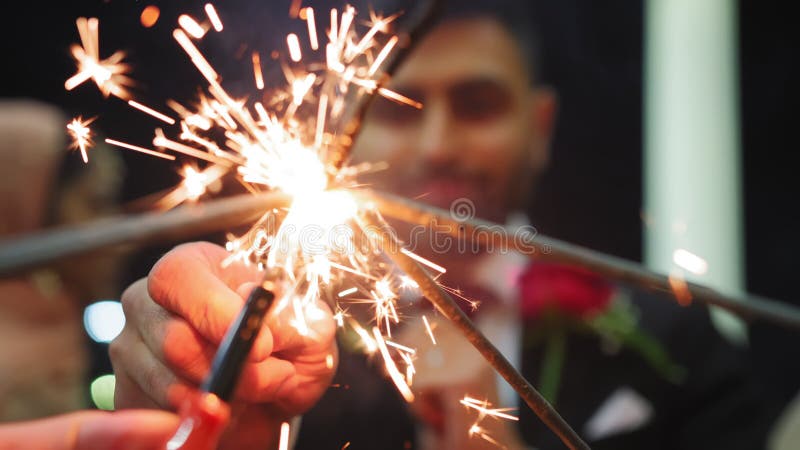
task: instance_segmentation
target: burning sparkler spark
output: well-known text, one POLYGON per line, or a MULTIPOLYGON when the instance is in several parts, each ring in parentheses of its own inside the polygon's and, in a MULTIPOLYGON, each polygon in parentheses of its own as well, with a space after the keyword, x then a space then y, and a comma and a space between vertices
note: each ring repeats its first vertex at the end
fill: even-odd
MULTIPOLYGON (((287 84, 252 102, 234 98, 226 91, 215 68, 192 41, 203 38, 208 28, 187 15, 180 16, 173 37, 209 84, 192 106, 171 100, 166 103, 176 114, 175 118, 133 100, 128 105, 166 123, 169 127, 156 129, 152 145, 160 152, 109 139, 107 143, 165 158, 187 158, 195 164, 183 165, 183 181, 157 203, 159 207, 169 208, 207 196, 211 186, 229 174, 251 192, 278 190, 293 197, 290 208, 267 211, 244 236, 231 236, 226 246, 231 255, 223 264, 240 261, 263 270, 276 267, 284 269, 290 285, 274 310, 289 310, 295 315, 290 322, 300 334, 314 338, 314 321, 320 317, 319 300, 330 302, 338 327, 349 326, 360 338, 366 353, 379 353, 387 372, 403 397, 410 402, 415 398, 410 388, 414 379, 416 350, 392 339, 392 328, 402 321, 400 290, 420 288, 416 282, 391 266, 375 261, 383 248, 371 239, 365 248, 355 245, 356 236, 370 236, 359 218, 363 208, 349 192, 359 173, 379 169, 380 165, 347 166, 347 145, 337 138, 348 121, 345 104, 374 93, 410 107, 421 108, 422 104, 383 87, 385 76, 380 69, 399 42, 388 26, 397 16, 381 17, 372 12, 366 26, 355 20, 356 10, 349 6, 341 11, 332 9, 326 44, 318 41, 314 10, 307 6, 296 14, 308 24, 309 53, 302 55, 299 35, 289 34, 286 39, 290 64, 282 63, 287 84), (348 315, 340 302, 368 303, 373 309, 374 324, 367 328, 348 315), (327 286, 343 286, 332 292, 327 286), (350 297, 362 292, 360 300, 350 297)), ((97 57, 97 19, 78 22, 84 49, 80 55, 78 75, 68 83, 71 87, 92 77, 102 90, 121 96, 128 79, 121 78, 120 53, 102 62, 97 57), (96 67, 103 68, 113 75, 106 76, 96 67)), ((256 88, 265 89, 260 54, 253 51, 251 61, 256 88)), ((447 269, 402 248, 402 253, 442 275, 447 269)), ((214 30, 221 31, 223 26, 212 4, 206 4, 205 11, 214 30)), ((503 411, 471 403, 474 410, 482 406, 481 414, 502 417, 503 411)), ((429 322, 423 317, 430 339, 436 343, 429 322)), ((280 436, 288 435, 288 423, 280 436)))
POLYGON ((88 163, 88 155, 87 151, 93 144, 92 139, 92 133, 89 126, 94 119, 90 119, 85 121, 80 117, 74 119, 67 125, 67 129, 73 141, 71 148, 79 149, 84 163, 88 163))
POLYGON ((518 417, 507 413, 517 408, 492 408, 492 404, 485 400, 481 401, 468 396, 466 396, 459 402, 463 405, 478 412, 478 417, 468 431, 469 436, 476 436, 499 447, 504 447, 501 443, 488 433, 488 431, 481 426, 482 421, 488 417, 513 421, 519 421, 518 417))
POLYGON ((213 5, 214 4, 207 3, 204 8, 207 15, 215 31, 219 32, 223 31, 223 24, 219 17, 217 12, 213 5))
POLYGON ((187 14, 182 14, 184 15, 179 16, 178 21, 179 25, 191 36, 196 39, 202 39, 206 32, 206 29, 201 26, 197 21, 187 14))
MULTIPOLYGON (((414 351, 391 339, 391 325, 401 318, 398 289, 414 287, 397 272, 406 271, 420 290, 467 335, 475 347, 507 379, 538 416, 572 448, 589 448, 471 323, 445 291, 463 295, 440 284, 418 262, 442 275, 446 269, 401 248, 395 238, 382 239, 369 227, 388 228, 373 203, 352 194, 359 174, 383 169, 385 163, 349 166, 349 152, 365 107, 349 108, 353 105, 366 105, 364 95, 379 95, 408 107, 423 108, 419 102, 384 87, 390 73, 383 72, 384 61, 392 72, 401 58, 389 58, 399 41, 388 26, 397 16, 383 17, 372 12, 366 24, 355 20, 355 8, 331 9, 325 43, 316 34, 316 16, 311 8, 301 9, 301 0, 293 0, 289 16, 307 21, 310 50, 303 56, 298 35, 287 36, 290 63, 283 58, 280 65, 288 82, 285 87, 272 89, 255 101, 233 98, 223 86, 221 77, 191 39, 204 37, 208 27, 186 15, 174 30, 172 36, 207 82, 194 105, 166 99, 166 103, 177 115, 176 119, 136 102, 128 105, 167 123, 168 128, 157 128, 152 142, 159 152, 108 138, 106 143, 167 159, 190 159, 198 169, 184 171, 185 180, 159 203, 167 208, 204 195, 221 179, 235 179, 252 194, 267 191, 286 205, 291 196, 290 207, 267 210, 251 229, 241 236, 230 236, 226 247, 230 253, 223 266, 239 261, 265 271, 280 269, 285 275, 286 293, 273 309, 294 312, 293 327, 315 340, 314 322, 324 316, 318 306, 321 300, 331 303, 338 326, 348 326, 358 334, 367 353, 380 353, 387 371, 406 400, 413 401, 414 351), (355 299, 329 295, 342 287, 354 286, 376 310, 371 334, 338 303, 355 299), (356 238, 365 239, 364 245, 355 245, 356 238), (397 365, 405 363, 405 375, 397 365)), ((103 60, 99 58, 98 19, 80 18, 77 23, 82 45, 71 48, 79 69, 64 85, 69 91, 91 78, 105 96, 113 95, 127 100, 132 80, 125 75, 129 70, 120 51, 103 60)), ((440 0, 432 0, 409 34, 415 37, 432 25, 440 0)), ((212 3, 204 6, 211 26, 219 33, 224 28, 212 3)), ((289 424, 281 425, 282 449, 288 445, 289 424)), ((490 440, 477 423, 470 431, 490 440)), ((276 59, 281 57, 276 49, 270 54, 276 59)), ((77 136, 87 136, 79 126, 77 136)))
POLYGON ((130 95, 125 87, 130 87, 134 81, 125 75, 130 69, 127 64, 122 63, 125 54, 119 51, 114 53, 108 58, 101 60, 99 54, 99 20, 95 18, 88 18, 80 17, 76 22, 82 45, 72 45, 71 52, 78 65, 78 72, 65 82, 65 88, 69 91, 90 79, 94 81, 97 86, 105 96, 113 95, 126 100, 130 95))

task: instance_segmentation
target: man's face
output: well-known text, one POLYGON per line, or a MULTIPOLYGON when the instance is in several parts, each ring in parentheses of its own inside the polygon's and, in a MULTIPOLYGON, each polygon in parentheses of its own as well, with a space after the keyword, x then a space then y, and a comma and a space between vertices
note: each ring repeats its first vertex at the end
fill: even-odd
POLYGON ((519 46, 503 27, 490 19, 477 18, 449 22, 435 29, 410 56, 392 80, 391 88, 425 105, 419 110, 381 98, 371 108, 354 151, 356 161, 387 161, 389 169, 363 180, 376 187, 447 209, 456 199, 465 198, 475 203, 477 217, 503 222, 510 211, 519 207, 530 190, 532 179, 547 162, 547 143, 552 111, 552 97, 537 94, 530 86, 529 76, 519 46))

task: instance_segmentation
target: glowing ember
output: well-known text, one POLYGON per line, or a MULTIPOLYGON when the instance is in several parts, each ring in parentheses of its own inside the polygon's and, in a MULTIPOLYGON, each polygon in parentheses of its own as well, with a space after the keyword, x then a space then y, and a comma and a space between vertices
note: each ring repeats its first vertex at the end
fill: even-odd
POLYGON ((426 316, 424 314, 422 317, 427 332, 433 344, 436 345, 437 343, 430 324, 426 316))
POLYGON ((88 127, 94 119, 83 121, 81 117, 73 119, 67 126, 67 129, 73 141, 72 148, 80 150, 84 163, 88 163, 88 156, 87 151, 93 144, 91 139, 92 135, 91 129, 88 127))
POLYGON ((121 63, 124 57, 124 52, 115 52, 109 58, 101 60, 99 56, 99 20, 95 18, 81 18, 76 21, 81 39, 82 46, 72 45, 71 52, 78 65, 78 72, 65 82, 65 89, 71 90, 90 79, 94 81, 102 93, 106 96, 112 95, 125 99, 129 96, 128 92, 125 88, 132 85, 132 80, 125 75, 129 70, 129 65, 121 63))
POLYGON ((287 43, 292 61, 299 62, 302 58, 301 50, 300 49, 299 40, 297 35, 292 33, 287 36, 287 43))
POLYGON ((209 3, 205 5, 204 9, 215 31, 219 32, 223 31, 223 24, 220 19, 216 10, 213 5, 209 3))
POLYGON ((131 106, 145 113, 150 115, 171 125, 175 125, 175 120, 168 116, 133 100, 129 100, 128 103, 131 106))
POLYGON ((184 14, 178 17, 178 21, 179 25, 191 36, 196 39, 202 39, 206 32, 206 30, 201 26, 189 15, 184 14))
POLYGON ((253 52, 252 57, 253 68, 254 72, 254 76, 255 82, 257 89, 262 90, 264 89, 264 81, 263 76, 260 56, 258 52, 253 52))
POLYGON ((488 417, 513 421, 518 421, 519 418, 507 413, 516 409, 514 408, 492 408, 492 405, 487 401, 483 401, 472 398, 466 395, 460 402, 464 406, 478 412, 478 417, 471 427, 469 428, 468 433, 471 437, 476 436, 502 448, 502 444, 493 437, 480 425, 484 419, 488 417))

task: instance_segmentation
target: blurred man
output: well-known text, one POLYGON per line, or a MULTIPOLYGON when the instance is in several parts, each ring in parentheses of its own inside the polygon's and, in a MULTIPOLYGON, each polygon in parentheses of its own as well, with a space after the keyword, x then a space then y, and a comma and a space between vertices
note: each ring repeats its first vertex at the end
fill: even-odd
MULTIPOLYGON (((391 173, 377 174, 367 181, 375 186, 447 208, 462 200, 474 206, 474 215, 502 222, 523 209, 536 177, 547 166, 549 140, 556 108, 553 92, 538 86, 526 12, 510 6, 505 16, 495 3, 457 2, 453 12, 426 37, 393 79, 392 88, 425 104, 421 111, 379 100, 371 110, 355 150, 355 160, 389 162, 391 173)), ((690 372, 681 386, 661 379, 644 361, 624 349, 604 354, 597 337, 571 336, 557 405, 567 420, 597 448, 752 448, 758 437, 750 430, 748 413, 756 410, 740 375, 737 356, 712 330, 702 309, 680 310, 668 301, 643 299, 640 303, 642 321, 690 372)), ((148 279, 132 286, 123 298, 129 323, 111 351, 118 379, 117 406, 169 407, 171 385, 196 384, 208 368, 210 355, 241 304, 243 282, 252 281, 253 274, 218 269, 222 248, 203 244, 192 244, 176 249, 155 266, 148 279)), ((490 369, 451 328, 442 322, 438 328, 443 344, 419 351, 418 402, 412 405, 414 424, 391 388, 361 357, 344 352, 335 385, 303 418, 296 448, 418 448, 443 449, 495 448, 489 441, 468 437, 473 418, 456 401, 467 392, 508 405, 499 391, 490 369)), ((293 331, 277 328, 256 348, 239 398, 250 412, 231 431, 231 448, 255 448, 273 438, 276 422, 305 411, 319 399, 333 374, 318 367, 321 357, 334 351, 332 340, 316 345, 301 341, 298 351, 271 353, 272 348, 283 350, 276 336, 293 331), (303 379, 308 383, 302 394, 296 390, 303 379)), ((518 316, 515 279, 523 269, 518 257, 508 255, 460 254, 455 246, 445 251, 416 235, 407 237, 415 250, 449 267, 444 282, 485 303, 476 317, 501 345, 535 384, 540 375, 538 348, 520 345, 525 331, 518 316)), ((557 439, 523 408, 520 427, 502 421, 485 424, 492 436, 509 448, 562 448, 557 439)), ((410 341, 423 333, 405 332, 410 341)))

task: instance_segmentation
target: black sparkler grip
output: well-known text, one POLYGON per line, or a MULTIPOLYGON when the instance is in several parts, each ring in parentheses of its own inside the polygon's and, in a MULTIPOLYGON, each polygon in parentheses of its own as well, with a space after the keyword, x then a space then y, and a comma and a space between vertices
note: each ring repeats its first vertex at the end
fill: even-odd
POLYGON ((262 323, 275 298, 275 293, 260 286, 256 286, 251 292, 247 299, 245 304, 237 318, 228 330, 213 360, 211 372, 202 385, 202 390, 213 393, 224 401, 228 402, 236 386, 244 363, 261 328, 262 323))

